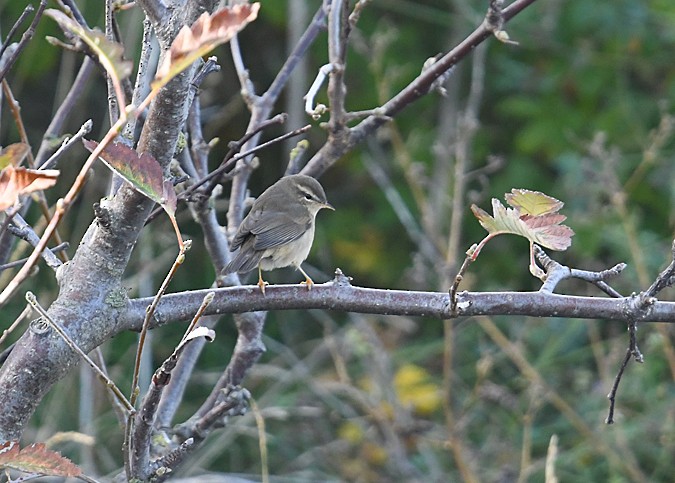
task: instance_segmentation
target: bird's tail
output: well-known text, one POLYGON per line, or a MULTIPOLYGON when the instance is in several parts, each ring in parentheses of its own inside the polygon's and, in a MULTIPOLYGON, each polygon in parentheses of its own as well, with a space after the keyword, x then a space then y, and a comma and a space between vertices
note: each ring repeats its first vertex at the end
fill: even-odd
POLYGON ((250 247, 242 246, 235 255, 233 259, 223 268, 222 273, 223 275, 236 272, 239 273, 245 273, 257 268, 260 262, 263 252, 254 250, 250 247))

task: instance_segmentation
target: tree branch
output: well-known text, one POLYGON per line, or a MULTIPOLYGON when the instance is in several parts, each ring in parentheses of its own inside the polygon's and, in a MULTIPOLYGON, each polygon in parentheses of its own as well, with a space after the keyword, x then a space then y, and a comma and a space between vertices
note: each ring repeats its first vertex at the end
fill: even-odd
MULTIPOLYGON (((311 290, 302 285, 269 285, 263 297, 257 286, 230 287, 217 289, 198 290, 165 295, 158 306, 153 327, 189 319, 198 307, 206 293, 213 290, 216 296, 205 314, 220 314, 275 310, 318 309, 390 315, 422 316, 443 319, 483 315, 514 315, 540 317, 600 319, 628 322, 634 317, 641 322, 662 322, 675 323, 675 302, 655 302, 637 311, 632 297, 615 298, 563 295, 539 291, 535 292, 462 292, 457 294, 457 313, 451 313, 449 293, 376 289, 353 286, 345 281, 346 277, 340 272, 333 281, 321 284, 315 284, 311 290)), ((128 308, 119 324, 120 329, 140 330, 140 321, 151 298, 130 299, 128 308)))
MULTIPOLYGON (((334 140, 325 144, 307 164, 301 173, 315 176, 319 176, 339 158, 349 151, 391 118, 408 106, 428 93, 431 89, 434 82, 448 70, 470 54, 477 46, 494 33, 484 22, 458 45, 435 62, 407 86, 358 125, 350 129, 348 135, 339 136, 334 140)), ((502 11, 504 23, 532 4, 536 0, 517 0, 502 11)))

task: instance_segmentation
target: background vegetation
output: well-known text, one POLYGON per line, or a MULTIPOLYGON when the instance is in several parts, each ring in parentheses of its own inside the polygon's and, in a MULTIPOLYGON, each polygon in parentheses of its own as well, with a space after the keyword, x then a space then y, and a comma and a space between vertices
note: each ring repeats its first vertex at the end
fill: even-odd
MULTIPOLYGON (((568 266, 599 271, 624 260, 629 266, 613 284, 623 295, 646 288, 670 259, 674 227, 675 4, 666 0, 601 2, 539 0, 505 27, 518 46, 488 40, 455 70, 445 85, 447 95, 432 94, 408 108, 320 178, 336 213, 321 213, 310 264, 316 282, 327 281, 338 266, 360 286, 444 291, 467 250, 485 234, 468 210, 472 202, 488 209, 491 200, 516 187, 542 191, 564 201, 568 223, 576 232, 571 249, 554 257, 568 266), (467 172, 481 172, 458 185, 455 169, 461 161, 467 172), (460 227, 450 228, 456 205, 464 212, 460 227), (437 259, 429 258, 417 234, 433 246, 437 259)), ((294 480, 543 481, 548 453, 560 481, 671 481, 675 468, 675 357, 673 324, 645 324, 638 333, 646 364, 629 366, 619 393, 617 424, 606 426, 607 395, 626 348, 626 327, 623 323, 584 320, 487 317, 450 321, 312 311, 270 312, 265 329, 267 351, 244 381, 265 421, 267 461, 261 460, 256 419, 250 413, 211 435, 205 447, 181 469, 186 476, 208 472, 239 473, 255 478, 265 465, 273 475, 294 480)), ((349 110, 370 109, 385 101, 416 77, 427 58, 448 50, 481 23, 488 2, 373 0, 363 11, 350 47, 346 77, 349 110)), ((87 369, 63 379, 42 403, 23 441, 48 441, 95 476, 119 470, 122 437, 102 386, 85 381, 87 369)), ((34 146, 38 146, 52 113, 71 84, 82 58, 47 44, 44 35, 61 36, 55 23, 44 17, 33 40, 8 76, 34 146)), ((240 47, 257 89, 266 89, 286 57, 291 27, 307 23, 287 2, 262 1, 260 17, 240 35, 240 47)), ((225 45, 216 51, 223 71, 208 76, 201 93, 205 139, 220 138, 209 159, 216 166, 230 142, 243 136, 249 116, 225 45)), ((529 274, 526 241, 512 236, 492 241, 470 269, 463 288, 470 290, 536 290, 540 283, 529 274)), ((167 220, 160 218, 146 228, 125 274, 130 296, 152 295, 175 257, 175 237, 167 220)), ((230 317, 222 317, 215 342, 206 347, 177 420, 190 415, 200 405, 229 358, 237 334, 230 317)), ((215 275, 187 209, 178 211, 183 234, 196 242, 170 291, 210 287, 215 275)), ((110 171, 98 164, 76 206, 60 228, 72 251, 93 218, 92 204, 106 194, 110 171)), ((106 82, 98 74, 83 93, 65 131, 75 132, 88 117, 94 121, 93 139, 99 139, 108 127, 106 82)), ((103 347, 109 372, 125 389, 128 385, 137 334, 124 333, 103 347)), ((252 175, 251 192, 257 194, 284 173, 289 144, 260 152, 261 167, 252 175)), ((149 372, 170 354, 185 328, 169 326, 154 331, 149 372)), ((144 14, 136 7, 120 15, 128 58, 137 58, 144 14)), ((320 66, 327 62, 325 33, 315 43, 297 81, 305 91, 320 66)), ((53 276, 45 267, 26 284, 46 307, 57 295, 53 276)), ((310 152, 319 148, 327 135, 318 122, 291 117, 290 123, 265 133, 266 139, 312 121, 310 152)), ((66 190, 87 152, 80 146, 59 162, 66 190)), ((25 6, 23 2, 1 2, 0 31, 4 35, 25 6)), ((15 125, 4 107, 0 125, 0 145, 18 141, 15 125)), ((91 26, 104 24, 99 2, 82 2, 81 8, 91 26)), ((24 307, 19 296, 1 312, 3 331, 24 307)), ((558 289, 566 293, 602 295, 590 285, 567 282, 558 289)), ((288 95, 274 111, 297 112, 302 100, 288 95)), ((271 283, 296 281, 297 274, 282 269, 269 275, 271 283)), ((321 2, 297 1, 310 17, 321 2)), ((46 193, 51 201, 62 195, 58 185, 46 193)), ((26 219, 39 219, 35 207, 26 219)), ((659 296, 672 299, 672 288, 659 296)))

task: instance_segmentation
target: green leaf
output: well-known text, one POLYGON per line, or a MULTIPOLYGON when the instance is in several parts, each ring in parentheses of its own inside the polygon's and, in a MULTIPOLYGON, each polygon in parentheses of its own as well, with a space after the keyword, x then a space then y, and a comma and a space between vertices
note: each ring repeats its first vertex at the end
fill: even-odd
POLYGON ((548 213, 554 213, 558 211, 564 206, 563 202, 540 192, 532 191, 524 189, 512 189, 511 193, 505 194, 505 199, 510 206, 519 210, 521 214, 526 214, 536 216, 548 213))
POLYGON ((0 169, 4 169, 8 166, 18 166, 28 154, 31 148, 25 143, 15 143, 3 148, 0 152, 0 169))
POLYGON ((133 67, 133 62, 123 59, 123 47, 118 43, 108 40, 102 32, 98 30, 91 30, 81 25, 64 13, 55 9, 46 9, 45 14, 56 21, 64 32, 70 32, 86 43, 89 48, 96 54, 100 62, 109 74, 120 80, 130 75, 133 67))

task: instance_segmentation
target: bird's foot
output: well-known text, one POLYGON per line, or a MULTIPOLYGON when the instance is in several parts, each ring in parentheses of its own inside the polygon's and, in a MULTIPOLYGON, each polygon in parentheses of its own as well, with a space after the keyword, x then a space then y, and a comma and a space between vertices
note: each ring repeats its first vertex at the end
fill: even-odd
POLYGON ((306 276, 306 280, 299 283, 302 285, 306 285, 308 290, 311 290, 314 284, 313 280, 311 278, 307 277, 306 276))
POLYGON ((269 283, 261 279, 259 279, 258 285, 263 295, 265 295, 265 287, 270 284, 269 283))

